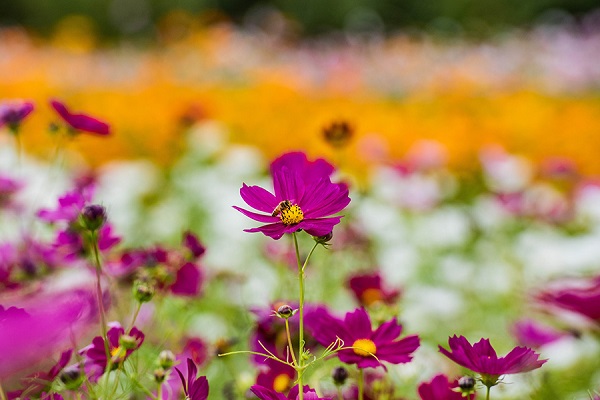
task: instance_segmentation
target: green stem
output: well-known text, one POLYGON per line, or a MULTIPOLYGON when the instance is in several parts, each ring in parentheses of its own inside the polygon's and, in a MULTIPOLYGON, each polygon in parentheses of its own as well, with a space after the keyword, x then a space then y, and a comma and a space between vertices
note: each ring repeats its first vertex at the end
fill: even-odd
POLYGON ((107 335, 107 328, 105 312, 103 302, 103 297, 101 283, 102 265, 100 260, 98 244, 98 231, 94 231, 91 233, 92 245, 94 254, 96 274, 96 291, 99 311, 101 319, 102 332, 102 336, 104 341, 107 360, 110 358, 110 350, 107 335))
POLYGON ((358 382, 359 396, 359 400, 364 400, 364 370, 361 368, 359 368, 359 377, 358 382))
POLYGON ((289 350, 289 351, 291 355, 294 366, 298 366, 298 365, 294 352, 293 344, 292 343, 290 331, 289 326, 289 321, 286 317, 285 322, 286 332, 289 350))
POLYGON ((486 399, 487 400, 491 399, 490 398, 490 392, 491 386, 487 386, 486 399))
POLYGON ((304 349, 304 320, 303 316, 304 296, 304 270, 300 260, 300 256, 296 232, 292 233, 295 249, 298 267, 299 291, 299 338, 298 359, 297 368, 299 392, 298 396, 299 400, 304 400, 303 383, 303 369, 304 361, 303 357, 304 349))
POLYGON ((162 383, 164 382, 160 382, 159 384, 158 382, 157 395, 157 400, 162 400, 162 383))
POLYGON ((295 232, 292 233, 295 249, 298 267, 299 291, 299 307, 298 311, 299 317, 299 342, 297 371, 298 375, 299 396, 299 400, 304 400, 303 385, 304 361, 303 354, 304 356, 304 299, 305 295, 304 280, 304 272, 310 258, 318 244, 315 241, 315 244, 309 253, 303 265, 300 260, 300 255, 297 237, 295 232))
POLYGON ((138 316, 141 309, 142 303, 143 302, 138 302, 138 304, 136 310, 132 319, 130 327, 128 331, 128 332, 132 330, 134 326, 136 320, 138 316))
POLYGON ((338 400, 344 400, 343 398, 343 394, 341 386, 338 386, 337 388, 338 400))
POLYGON ((3 400, 7 400, 7 399, 1 384, 0 385, 0 399, 3 400))

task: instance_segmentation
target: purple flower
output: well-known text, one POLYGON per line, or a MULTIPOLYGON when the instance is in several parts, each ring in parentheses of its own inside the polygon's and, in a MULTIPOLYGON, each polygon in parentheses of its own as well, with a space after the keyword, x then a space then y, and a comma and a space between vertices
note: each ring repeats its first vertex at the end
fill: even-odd
POLYGON ((348 285, 353 292, 358 302, 363 306, 368 306, 377 302, 382 302, 386 304, 394 303, 400 295, 400 290, 388 290, 382 286, 380 274, 378 272, 371 274, 356 275, 349 279, 348 285))
POLYGON ((559 331, 550 327, 542 325, 532 320, 527 319, 516 322, 513 326, 512 332, 518 343, 524 346, 532 348, 537 348, 556 341, 569 335, 568 333, 559 331))
POLYGON ((599 325, 600 323, 600 275, 588 281, 579 282, 571 287, 567 287, 556 290, 549 290, 544 292, 538 296, 541 301, 548 305, 573 312, 583 316, 599 325))
MULTIPOLYGON (((419 395, 422 400, 463 400, 464 398, 461 392, 454 389, 458 386, 456 382, 451 383, 445 375, 439 374, 433 378, 430 382, 419 385, 418 390, 419 395)), ((475 394, 472 394, 470 398, 475 399, 475 394)))
POLYGON ((175 368, 181 380, 186 399, 193 400, 205 400, 208 398, 209 390, 209 385, 206 377, 204 376, 197 377, 197 367, 189 357, 187 360, 187 382, 179 368, 175 368))
POLYGON ((248 232, 260 232, 275 239, 281 238, 284 234, 304 230, 312 236, 323 236, 332 232, 334 226, 340 222, 341 216, 329 217, 344 209, 350 202, 347 184, 333 184, 329 178, 333 171, 333 167, 323 160, 309 161, 304 153, 296 152, 285 154, 271 163, 271 173, 273 180, 274 194, 258 186, 248 186, 244 184, 240 191, 241 197, 248 205, 263 213, 256 213, 234 206, 236 210, 253 219, 267 224, 260 227, 244 230, 248 232))
POLYGON ((262 387, 267 388, 279 393, 287 392, 294 380, 296 373, 295 369, 288 365, 272 359, 267 358, 259 368, 260 372, 256 379, 256 384, 262 387))
POLYGON ((71 224, 76 221, 84 208, 92 199, 93 193, 93 189, 88 190, 74 190, 66 193, 58 198, 58 206, 54 209, 41 209, 37 214, 39 218, 47 222, 53 223, 61 221, 65 221, 71 224))
POLYGON ((78 336, 89 321, 86 317, 91 312, 88 293, 73 292, 64 294, 50 296, 46 294, 39 300, 40 304, 33 304, 26 308, 27 313, 12 307, 5 309, 0 307, 0 361, 0 379, 16 374, 23 368, 28 368, 53 354, 57 347, 67 347, 71 342, 72 334, 78 336))
POLYGON ((37 372, 23 379, 23 381, 28 384, 24 389, 8 393, 8 399, 16 399, 22 396, 23 392, 31 395, 35 395, 50 390, 53 381, 65 367, 71 358, 72 353, 72 349, 62 352, 58 362, 47 372, 37 372))
MULTIPOLYGON (((261 400, 297 400, 299 397, 299 387, 295 386, 292 388, 287 396, 283 394, 267 388, 257 385, 253 385, 250 390, 261 400)), ((304 399, 309 400, 328 400, 331 398, 323 398, 319 397, 315 391, 307 386, 304 386, 303 389, 304 395, 304 399)))
POLYGON ((50 104, 52 107, 74 132, 87 132, 105 136, 110 134, 110 128, 108 124, 95 118, 85 114, 78 114, 70 112, 65 105, 65 104, 57 100, 51 100, 50 104))
MULTIPOLYGON (((146 336, 134 326, 125 336, 125 329, 117 322, 113 322, 108 324, 110 328, 107 333, 108 345, 108 350, 110 354, 112 368, 115 369, 127 359, 127 357, 141 346, 146 336)), ((95 381, 105 372, 108 362, 105 343, 104 339, 100 335, 93 338, 92 343, 78 352, 85 357, 84 364, 85 371, 90 380, 95 381)))
POLYGON ((420 346, 420 339, 415 335, 406 337, 402 339, 397 339, 402 332, 402 327, 395 318, 381 325, 373 331, 371 321, 364 308, 360 308, 346 314, 344 320, 333 317, 325 308, 320 308, 306 314, 305 319, 306 325, 317 341, 324 346, 328 346, 336 341, 338 337, 344 342, 344 346, 353 348, 339 351, 337 355, 342 362, 349 364, 356 364, 358 368, 377 367, 381 365, 381 360, 394 364, 406 363, 411 361, 413 352, 420 346))
POLYGON ((489 387, 497 384, 498 379, 501 375, 527 372, 541 367, 547 360, 539 360, 539 355, 529 348, 523 347, 517 347, 512 350, 504 357, 498 357, 495 351, 492 347, 488 339, 482 339, 473 345, 470 344, 466 338, 462 336, 458 337, 455 335, 449 339, 450 352, 439 345, 439 351, 450 359, 458 364, 482 375, 482 382, 489 387))
POLYGON ((5 125, 9 127, 13 132, 17 132, 18 128, 21 123, 34 109, 34 104, 29 101, 14 100, 12 101, 7 101, 0 103, 0 128, 5 125))
POLYGON ((200 292, 201 284, 204 278, 202 270, 198 266, 191 262, 187 262, 176 272, 176 280, 170 288, 172 293, 183 296, 197 296, 200 292))
MULTIPOLYGON (((188 338, 182 352, 176 356, 176 360, 175 364, 179 364, 180 370, 183 376, 188 375, 188 364, 186 360, 191 359, 195 366, 201 366, 208 358, 208 350, 207 345, 201 338, 188 338)), ((162 388, 162 398, 166 400, 175 399, 179 399, 183 388, 181 386, 175 374, 168 374, 162 388)))

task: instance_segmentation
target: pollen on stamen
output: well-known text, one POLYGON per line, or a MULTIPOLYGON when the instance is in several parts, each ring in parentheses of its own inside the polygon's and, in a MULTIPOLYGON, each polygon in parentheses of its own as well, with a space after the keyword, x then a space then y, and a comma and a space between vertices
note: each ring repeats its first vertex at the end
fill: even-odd
POLYGON ((279 216, 281 220, 284 225, 292 225, 297 224, 304 219, 304 215, 302 209, 297 205, 292 205, 287 208, 281 210, 279 216))

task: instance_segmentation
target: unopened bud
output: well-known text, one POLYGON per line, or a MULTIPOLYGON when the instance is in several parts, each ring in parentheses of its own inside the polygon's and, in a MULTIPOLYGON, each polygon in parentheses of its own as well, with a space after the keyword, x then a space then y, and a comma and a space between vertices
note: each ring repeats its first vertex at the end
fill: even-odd
POLYGON ((148 302, 154 297, 155 291, 154 285, 151 282, 136 280, 133 286, 133 294, 136 300, 142 303, 148 302))
POLYGON ((124 349, 129 350, 135 349, 138 347, 138 343, 136 338, 132 336, 123 334, 125 335, 120 335, 119 341, 120 347, 121 345, 124 349))
POLYGON ((290 306, 286 304, 281 306, 277 309, 276 314, 279 317, 283 319, 288 319, 291 317, 295 314, 295 310, 290 306))
POLYGON ((332 378, 335 384, 339 386, 343 385, 347 379, 349 375, 348 376, 348 371, 343 367, 342 366, 338 366, 333 370, 332 374, 332 378))
POLYGON ((461 390, 461 391, 465 393, 470 392, 474 389, 475 385, 475 380, 473 377, 469 376, 464 376, 458 379, 458 385, 461 390))
POLYGON ((158 360, 159 366, 165 370, 167 370, 171 369, 174 364, 175 360, 175 356, 172 351, 168 350, 163 350, 159 355, 158 360))
POLYGON ((161 383, 165 380, 166 374, 166 373, 165 369, 161 368, 157 368, 156 370, 155 368, 153 375, 154 375, 154 379, 156 383, 161 383))
POLYGON ((105 208, 101 205, 93 204, 84 207, 80 215, 81 221, 82 226, 87 229, 91 231, 95 231, 99 229, 105 222, 107 217, 105 208))
POLYGON ((83 376, 81 373, 79 365, 75 364, 65 368, 61 373, 59 377, 61 381, 66 387, 67 389, 72 390, 79 388, 83 381, 83 376))
POLYGON ((333 231, 332 231, 326 235, 320 236, 313 236, 313 238, 316 242, 320 244, 325 245, 329 243, 333 237, 333 231))

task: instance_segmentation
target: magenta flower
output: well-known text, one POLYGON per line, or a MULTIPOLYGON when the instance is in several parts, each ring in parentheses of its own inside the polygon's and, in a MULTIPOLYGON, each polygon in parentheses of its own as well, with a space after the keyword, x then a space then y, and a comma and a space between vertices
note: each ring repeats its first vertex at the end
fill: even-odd
POLYGON ((364 308, 359 308, 352 312, 348 312, 343 320, 333 317, 325 308, 319 308, 314 311, 308 312, 305 317, 305 323, 311 333, 321 345, 328 346, 336 341, 338 337, 344 342, 344 346, 353 348, 339 351, 337 355, 342 362, 349 364, 356 364, 358 368, 362 368, 383 366, 381 360, 394 364, 406 363, 412 361, 412 353, 420 346, 420 339, 415 335, 397 340, 402 332, 402 327, 395 318, 381 325, 373 331, 371 321, 364 308))
POLYGON ((288 365, 272 359, 268 358, 267 357, 259 368, 260 373, 258 375, 256 379, 256 384, 262 387, 281 393, 287 392, 294 380, 296 373, 295 369, 288 365))
MULTIPOLYGON (((111 365, 114 370, 120 365, 136 350, 141 346, 146 336, 134 326, 125 336, 125 329, 117 322, 113 322, 108 324, 110 328, 107 333, 108 344, 108 348, 111 358, 111 365)), ((105 372, 108 362, 104 340, 100 335, 93 338, 92 343, 78 352, 85 357, 84 362, 84 367, 86 374, 90 380, 95 381, 105 372)))
POLYGON ((83 132, 94 133, 100 135, 105 136, 110 134, 110 128, 108 124, 95 118, 85 114, 81 114, 73 113, 67 109, 64 103, 57 100, 51 100, 50 103, 52 107, 69 127, 74 132, 83 132))
POLYGON ((29 395, 35 395, 49 391, 54 380, 65 367, 71 358, 72 352, 70 348, 69 350, 62 352, 58 362, 47 372, 43 371, 35 373, 23 379, 23 381, 26 385, 24 389, 23 389, 7 393, 8 399, 17 399, 22 396, 23 392, 29 395))
POLYGON ((12 307, 5 309, 0 307, 0 362, 0 379, 18 374, 21 369, 28 368, 54 354, 57 348, 66 348, 71 342, 71 335, 78 336, 89 323, 89 318, 92 311, 90 305, 90 297, 88 293, 78 292, 73 292, 60 295, 52 295, 44 294, 43 299, 36 299, 36 303, 26 307, 26 311, 12 307))
POLYGON ((525 319, 517 322, 513 325, 512 333, 520 345, 532 348, 537 348, 556 341, 562 338, 569 336, 570 334, 565 332, 559 331, 548 326, 542 325, 530 319, 525 319))
MULTIPOLYGON (((261 400, 297 400, 299 397, 299 387, 295 386, 292 388, 287 396, 283 394, 267 388, 257 385, 253 385, 250 390, 261 400)), ((303 390, 304 394, 304 399, 309 400, 330 400, 330 398, 325 398, 319 397, 315 391, 307 386, 304 386, 303 390)))
MULTIPOLYGON (((435 376, 430 382, 419 384, 418 391, 419 395, 422 400, 461 400, 465 399, 462 393, 456 389, 458 386, 457 382, 450 382, 446 376, 442 374, 435 376)), ((473 393, 469 399, 475 399, 475 394, 473 393)))
POLYGON ((193 400, 204 400, 208 399, 209 389, 208 379, 204 376, 197 377, 197 367, 189 357, 187 360, 187 382, 179 368, 175 368, 181 380, 186 399, 193 400))
POLYGON ((244 184, 240 191, 241 197, 248 205, 263 213, 256 213, 234 206, 235 209, 254 220, 268 224, 257 228, 246 229, 245 232, 260 232, 275 239, 281 238, 284 234, 304 230, 312 236, 324 236, 332 232, 334 226, 340 222, 341 216, 330 217, 342 210, 349 204, 348 187, 344 183, 336 184, 331 182, 330 177, 334 168, 324 160, 309 161, 304 153, 296 152, 285 154, 271 163, 271 173, 273 180, 274 194, 258 186, 248 186, 244 184))
POLYGON ((400 290, 391 290, 383 287, 380 274, 376 272, 371 274, 363 274, 355 275, 348 280, 348 285, 353 292, 358 302, 363 306, 368 306, 377 302, 382 302, 385 304, 392 304, 400 297, 400 290))
POLYGON ((539 355, 529 348, 523 347, 517 347, 512 350, 504 357, 498 357, 495 351, 492 347, 488 339, 482 339, 473 345, 470 344, 466 338, 462 336, 458 337, 455 335, 449 339, 450 352, 439 345, 439 351, 456 363, 482 375, 482 383, 488 387, 498 384, 498 379, 501 375, 527 372, 541 367, 547 360, 539 360, 539 355))
POLYGON ((571 287, 567 287, 556 290, 549 290, 538 296, 541 301, 548 305, 573 312, 582 316, 600 325, 600 276, 587 281, 579 282, 571 287))
POLYGON ((34 104, 29 101, 14 100, 12 101, 7 101, 0 103, 0 128, 6 125, 12 131, 16 133, 21 123, 34 109, 34 104))

